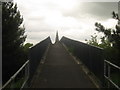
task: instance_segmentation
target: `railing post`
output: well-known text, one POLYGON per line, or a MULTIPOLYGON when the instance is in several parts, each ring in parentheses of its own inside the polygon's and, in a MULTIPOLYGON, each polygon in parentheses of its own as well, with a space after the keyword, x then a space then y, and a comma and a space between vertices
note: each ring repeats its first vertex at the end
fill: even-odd
POLYGON ((29 77, 29 62, 26 67, 26 76, 28 80, 29 77))
POLYGON ((117 89, 120 90, 120 88, 119 85, 117 84, 111 79, 111 67, 117 68, 116 69, 120 70, 120 67, 110 62, 111 62, 106 60, 104 61, 104 76, 107 81, 108 90, 110 87, 111 84, 114 85, 114 87, 116 87, 117 89), (107 69, 105 70, 105 69, 107 69), (106 64, 105 63, 106 63, 106 64), (106 68, 105 68, 106 67, 106 68), (107 71, 106 71, 107 70, 107 71), (105 73, 106 72, 106 73, 105 73))
MULTIPOLYGON (((104 76, 106 76, 106 63, 104 59, 104 76)), ((105 82, 104 85, 106 84, 105 82)), ((105 81, 105 80, 104 79, 104 81, 105 81)))
POLYGON ((14 87, 14 79, 16 78, 11 77, 11 81, 12 79, 10 86, 11 89, 15 88, 14 87))
MULTIPOLYGON (((110 65, 108 63, 108 78, 110 81, 110 65)), ((108 88, 110 88, 110 82, 108 80, 108 88)))
POLYGON ((25 81, 27 77, 27 71, 28 73, 27 68, 28 70, 27 66, 26 64, 25 69, 25 81))
POLYGON ((106 62, 104 60, 104 76, 106 76, 106 62))
MULTIPOLYGON (((27 65, 25 67, 25 82, 27 82, 27 81, 29 77, 29 63, 27 63, 27 65)), ((26 87, 26 83, 25 84, 26 87)))
POLYGON ((28 79, 29 77, 29 62, 28 64, 28 79))

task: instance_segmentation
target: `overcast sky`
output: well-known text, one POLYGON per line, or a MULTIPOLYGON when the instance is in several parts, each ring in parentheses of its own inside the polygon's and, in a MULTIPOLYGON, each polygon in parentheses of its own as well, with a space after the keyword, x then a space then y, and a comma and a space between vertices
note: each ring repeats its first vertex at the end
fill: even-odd
POLYGON ((18 3, 18 7, 20 11, 23 16, 24 20, 24 24, 26 29, 27 40, 25 41, 27 42, 35 44, 39 42, 49 36, 50 36, 53 43, 54 43, 56 31, 58 30, 59 34, 59 37, 65 36, 75 40, 82 41, 83 41, 84 43, 85 39, 90 39, 90 35, 93 35, 95 32, 95 25, 94 27, 95 22, 99 22, 101 23, 108 28, 112 28, 116 24, 116 20, 112 19, 112 14, 110 14, 114 11, 118 12, 118 3, 116 2, 82 2, 79 0, 13 0, 18 3))

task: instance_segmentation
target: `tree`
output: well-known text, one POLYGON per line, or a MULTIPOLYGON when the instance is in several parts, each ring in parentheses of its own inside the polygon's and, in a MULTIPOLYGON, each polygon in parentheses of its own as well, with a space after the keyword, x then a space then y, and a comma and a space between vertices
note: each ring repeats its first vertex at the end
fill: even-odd
POLYGON ((90 41, 89 39, 89 41, 87 40, 88 45, 89 44, 90 44, 100 47, 104 49, 104 55, 105 59, 109 60, 114 63, 116 64, 120 63, 120 55, 119 57, 120 53, 120 21, 119 17, 117 13, 113 12, 112 14, 114 19, 118 20, 118 24, 114 27, 117 28, 115 30, 110 28, 108 29, 107 29, 100 23, 96 22, 95 25, 96 27, 96 31, 100 32, 104 34, 104 36, 99 39, 101 39, 101 43, 99 44, 98 45, 97 38, 96 37, 98 36, 93 37, 93 35, 90 41))
MULTIPOLYGON (((99 45, 97 38, 97 35, 91 35, 91 40, 86 40, 88 39, 84 40, 87 41, 87 45, 88 44, 96 46, 100 46, 99 45)), ((96 34, 96 33, 95 32, 95 34, 96 34)))
POLYGON ((25 50, 33 46, 33 44, 31 43, 26 43, 24 46, 24 48, 25 50))
POLYGON ((113 46, 114 47, 118 49, 120 52, 120 21, 119 17, 117 13, 113 12, 112 15, 113 13, 113 18, 117 20, 118 20, 118 24, 114 27, 117 29, 113 30, 115 29, 105 29, 105 27, 99 23, 96 22, 95 24, 96 28, 96 31, 101 32, 105 35, 105 39, 106 38, 110 41, 113 46))
POLYGON ((111 54, 110 51, 109 53, 107 49, 107 51, 110 55, 107 57, 112 57, 108 59, 110 60, 117 64, 120 63, 120 55, 119 57, 120 53, 120 19, 117 13, 113 12, 112 14, 114 19, 115 19, 119 22, 118 23, 115 27, 115 29, 105 29, 105 27, 99 23, 95 23, 96 29, 98 32, 102 32, 105 36, 103 37, 106 38, 112 45, 111 54))
POLYGON ((29 55, 29 52, 30 48, 34 45, 31 43, 26 43, 23 47, 24 52, 26 56, 26 59, 29 55))
POLYGON ((25 61, 26 60, 26 56, 23 50, 23 44, 26 38, 26 35, 24 35, 25 31, 25 28, 23 27, 21 27, 22 21, 23 23, 23 18, 20 14, 20 12, 17 8, 17 4, 15 4, 12 2, 5 2, 3 3, 2 4, 2 44, 3 48, 2 53, 3 51, 2 55, 3 61, 2 59, 2 64, 3 68, 2 66, 3 71, 2 73, 3 79, 3 83, 5 83, 19 68, 25 61))

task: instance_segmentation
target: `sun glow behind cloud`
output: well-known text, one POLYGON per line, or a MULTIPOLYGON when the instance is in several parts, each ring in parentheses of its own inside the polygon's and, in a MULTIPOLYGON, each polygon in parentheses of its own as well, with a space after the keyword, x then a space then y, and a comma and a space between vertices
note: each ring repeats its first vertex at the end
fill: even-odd
POLYGON ((17 2, 18 6, 19 9, 24 18, 24 22, 26 30, 27 37, 27 41, 26 42, 34 43, 35 44, 46 38, 48 36, 50 36, 52 40, 52 42, 54 42, 55 36, 56 31, 58 30, 60 38, 63 36, 66 36, 80 41, 84 41, 85 39, 89 39, 91 34, 95 33, 95 25, 94 27, 95 22, 100 22, 104 24, 102 25, 114 27, 113 26, 116 24, 116 21, 112 19, 111 18, 111 11, 108 10, 108 9, 102 7, 108 7, 106 6, 100 7, 99 4, 93 3, 87 4, 89 3, 83 3, 79 0, 34 0, 36 1, 30 0, 15 0, 13 1, 17 2), (109 16, 108 18, 107 15, 103 15, 105 14, 107 10, 109 11, 107 12, 109 16), (106 16, 105 19, 104 18, 103 20, 104 16, 106 16), (105 13, 103 13, 104 11, 105 13), (99 15, 100 14, 102 15, 99 15))

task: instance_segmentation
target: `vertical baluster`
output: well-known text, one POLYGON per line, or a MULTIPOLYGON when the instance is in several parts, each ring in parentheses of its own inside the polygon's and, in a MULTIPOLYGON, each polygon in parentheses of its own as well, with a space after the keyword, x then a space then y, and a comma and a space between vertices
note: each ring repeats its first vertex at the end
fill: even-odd
MULTIPOLYGON (((27 68, 27 82, 29 78, 29 63, 28 61, 27 68)), ((28 88, 28 81, 26 84, 28 88)))
MULTIPOLYGON (((26 82, 28 78, 28 62, 27 65, 25 67, 25 80, 24 81, 26 82)), ((26 84, 25 83, 25 85, 26 85, 26 84)))
POLYGON ((14 86, 14 81, 15 83, 14 79, 16 78, 11 77, 11 80, 10 89, 13 90, 14 86))
POLYGON ((27 71, 28 73, 27 69, 28 69, 26 64, 25 69, 25 81, 27 78, 27 71))
POLYGON ((28 79, 29 77, 29 61, 28 63, 28 79))
POLYGON ((28 79, 29 75, 29 63, 27 63, 26 68, 26 81, 28 79))
POLYGON ((104 60, 104 76, 106 76, 106 62, 104 60))
POLYGON ((29 61, 25 67, 25 80, 24 81, 26 82, 25 85, 26 88, 27 81, 29 77, 29 61))
MULTIPOLYGON (((108 63, 108 78, 110 81, 110 65, 108 63)), ((108 88, 110 88, 110 82, 108 80, 108 88)))
MULTIPOLYGON (((106 62, 104 60, 104 76, 106 76, 106 62)), ((105 82, 104 85, 106 84, 105 82)))

